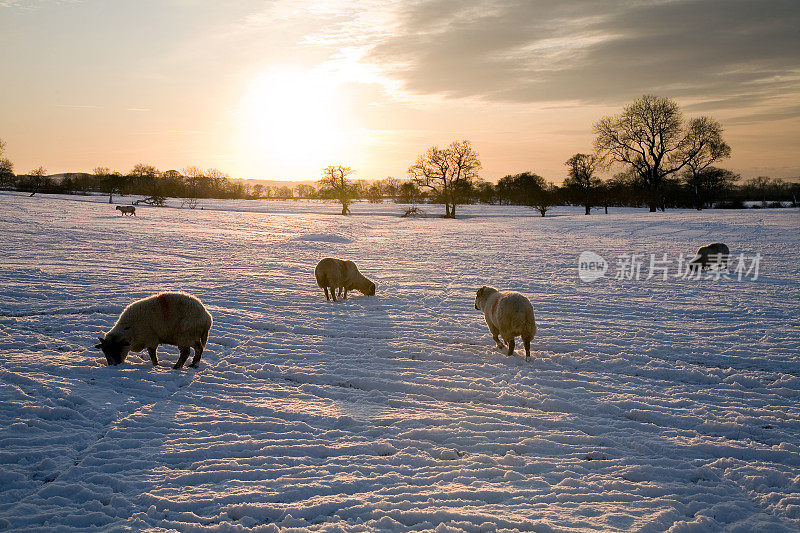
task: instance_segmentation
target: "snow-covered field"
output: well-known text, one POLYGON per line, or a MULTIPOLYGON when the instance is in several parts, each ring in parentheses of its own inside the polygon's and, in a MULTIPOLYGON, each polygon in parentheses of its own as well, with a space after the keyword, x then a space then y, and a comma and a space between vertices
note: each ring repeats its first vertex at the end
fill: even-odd
POLYGON ((318 202, 203 201, 204 210, 139 208, 137 217, 120 217, 104 197, 0 196, 0 527, 15 530, 73 529, 179 531, 299 530, 576 531, 796 531, 800 529, 800 216, 798 209, 648 213, 632 209, 584 217, 579 209, 557 208, 545 219, 525 208, 481 206, 460 207, 461 220, 401 219, 396 204, 358 204, 352 217, 339 217, 337 206, 318 202), (124 365, 110 368, 94 345, 129 301, 164 289, 182 289, 202 298, 215 320, 200 368, 172 371, 178 350, 162 346, 159 368, 133 354, 124 365), (715 239, 727 243, 733 254, 762 255, 758 280, 645 279, 613 279, 618 255, 637 252, 675 258, 715 239), (473 309, 475 290, 485 283, 522 292, 533 302, 539 327, 530 363, 519 348, 512 359, 495 349, 480 312, 473 309), (312 279, 315 263, 326 254, 353 259, 377 285, 377 295, 328 303, 312 279), (578 253, 592 249, 610 262, 607 276, 590 284, 578 279, 578 253))

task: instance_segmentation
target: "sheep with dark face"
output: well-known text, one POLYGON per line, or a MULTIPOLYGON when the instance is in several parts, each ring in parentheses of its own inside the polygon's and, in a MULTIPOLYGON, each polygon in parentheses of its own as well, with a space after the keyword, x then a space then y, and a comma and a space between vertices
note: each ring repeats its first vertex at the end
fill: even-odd
POLYGON ((477 290, 475 302, 475 309, 484 311, 485 320, 498 347, 503 348, 497 335, 501 335, 508 348, 508 357, 514 354, 515 336, 521 336, 524 344, 527 361, 530 357, 530 343, 536 333, 537 329, 532 305, 528 299, 520 293, 511 291, 501 292, 492 287, 484 286, 477 290))
POLYGON ((120 205, 116 206, 116 210, 120 210, 120 216, 129 215, 131 215, 136 216, 135 211, 135 206, 118 206, 120 205))
POLYGON ((369 296, 375 295, 376 287, 374 283, 362 275, 353 261, 328 258, 321 259, 315 269, 315 276, 318 286, 324 289, 327 300, 337 301, 337 289, 340 297, 347 298, 347 292, 355 289, 369 296))
POLYGON ((101 342, 95 346, 101 349, 105 355, 109 365, 117 365, 122 363, 130 351, 138 352, 147 347, 153 365, 158 365, 157 348, 160 344, 174 345, 180 349, 180 356, 173 368, 181 368, 194 347, 194 358, 189 366, 194 367, 199 363, 212 323, 212 317, 200 300, 193 296, 182 292, 164 292, 131 303, 124 309, 113 328, 103 337, 98 337, 101 342))
POLYGON ((687 263, 690 270, 696 270, 700 268, 705 271, 708 267, 715 265, 719 268, 723 268, 727 266, 730 252, 728 246, 722 243, 717 242, 701 247, 697 251, 696 256, 687 263))

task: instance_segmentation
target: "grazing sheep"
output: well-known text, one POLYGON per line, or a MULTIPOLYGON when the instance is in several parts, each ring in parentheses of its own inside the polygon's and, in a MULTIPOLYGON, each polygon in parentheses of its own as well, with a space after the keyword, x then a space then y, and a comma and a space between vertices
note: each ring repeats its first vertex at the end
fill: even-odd
POLYGON ((699 266, 703 270, 712 265, 716 265, 719 267, 726 267, 729 259, 729 250, 728 246, 722 243, 712 243, 698 249, 695 257, 689 261, 688 266, 690 270, 697 270, 699 266))
POLYGON ((121 216, 128 214, 135 216, 136 216, 135 211, 135 206, 116 206, 116 210, 118 210, 121 212, 121 216))
POLYGON ((361 274, 354 262, 347 260, 345 261, 329 257, 320 260, 315 269, 315 275, 318 286, 324 289, 327 300, 333 299, 333 302, 337 300, 336 290, 338 289, 339 295, 346 299, 348 291, 355 289, 366 295, 374 295, 376 287, 374 283, 361 274), (328 289, 330 288, 331 293, 329 297, 328 289))
POLYGON ((504 348, 497 335, 502 335, 503 339, 508 347, 508 357, 514 353, 515 341, 515 336, 521 336, 524 344, 527 361, 530 357, 530 343, 536 333, 537 329, 532 305, 528 299, 520 293, 511 291, 501 292, 492 287, 485 286, 478 289, 475 301, 475 309, 484 311, 485 320, 493 337, 499 348, 504 348))
POLYGON ((179 347, 180 356, 173 368, 181 368, 188 358, 191 348, 194 348, 194 358, 189 366, 194 367, 199 363, 212 323, 212 318, 200 300, 193 296, 182 292, 165 292, 133 302, 124 309, 113 328, 104 337, 98 337, 101 342, 95 346, 101 348, 105 355, 109 365, 117 365, 123 362, 129 351, 138 352, 147 347, 153 366, 158 364, 156 353, 159 344, 167 344, 179 347))

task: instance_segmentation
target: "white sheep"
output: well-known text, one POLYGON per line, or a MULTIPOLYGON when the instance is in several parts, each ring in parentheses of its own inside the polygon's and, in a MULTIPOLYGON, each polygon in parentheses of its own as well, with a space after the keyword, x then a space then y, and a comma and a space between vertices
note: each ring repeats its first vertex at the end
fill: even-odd
POLYGON ((712 265, 716 265, 723 268, 727 266, 730 251, 727 245, 719 242, 700 247, 697 251, 696 256, 687 263, 690 270, 696 270, 700 268, 703 270, 712 265))
POLYGON ((336 259, 328 257, 320 260, 315 269, 315 276, 318 286, 324 289, 327 300, 333 299, 333 301, 337 301, 337 296, 336 291, 339 290, 339 295, 346 299, 348 291, 355 289, 366 295, 374 295, 376 287, 374 283, 362 275, 353 261, 336 259), (330 289, 331 295, 329 296, 328 289, 330 289))
POLYGON ((119 210, 121 213, 120 217, 121 216, 128 214, 135 216, 136 216, 135 211, 135 206, 118 206, 120 205, 116 206, 116 210, 119 210))
POLYGON ((537 331, 533 307, 529 300, 520 293, 511 291, 501 292, 492 287, 484 286, 477 290, 475 302, 475 309, 484 311, 486 322, 497 346, 502 349, 498 335, 502 335, 503 339, 508 347, 508 357, 514 353, 515 341, 515 336, 521 336, 524 344, 527 361, 530 357, 530 343, 537 331))
POLYGON ((98 337, 101 342, 95 346, 101 348, 105 355, 109 365, 117 365, 123 362, 130 351, 138 352, 147 347, 153 366, 158 365, 157 348, 161 343, 180 347, 180 356, 173 368, 181 368, 188 358, 191 348, 194 348, 194 358, 189 366, 194 367, 199 363, 212 323, 212 317, 200 300, 193 296, 182 292, 164 292, 131 303, 122 312, 113 328, 103 337, 98 337))

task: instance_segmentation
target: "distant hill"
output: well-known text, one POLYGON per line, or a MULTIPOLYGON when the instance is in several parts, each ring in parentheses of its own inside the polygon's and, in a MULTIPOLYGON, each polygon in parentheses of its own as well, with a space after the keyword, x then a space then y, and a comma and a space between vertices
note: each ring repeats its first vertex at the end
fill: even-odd
POLYGON ((253 185, 260 184, 264 186, 275 187, 281 187, 283 186, 294 187, 301 184, 308 185, 316 184, 316 180, 275 180, 257 179, 235 178, 230 178, 232 181, 241 182, 248 185, 253 185))
POLYGON ((59 182, 66 178, 77 178, 82 177, 95 176, 91 173, 83 172, 66 172, 64 173, 60 173, 48 175, 47 177, 59 182))
MULTIPOLYGON (((229 178, 231 181, 242 182, 248 185, 254 185, 259 184, 272 187, 281 187, 283 186, 294 187, 301 184, 316 184, 316 180, 273 180, 257 179, 235 178, 229 178)), ((50 174, 47 177, 57 182, 60 182, 66 178, 70 178, 89 177, 94 175, 92 173, 82 172, 64 172, 62 173, 50 174)), ((28 174, 18 174, 21 176, 25 176, 28 174)))

